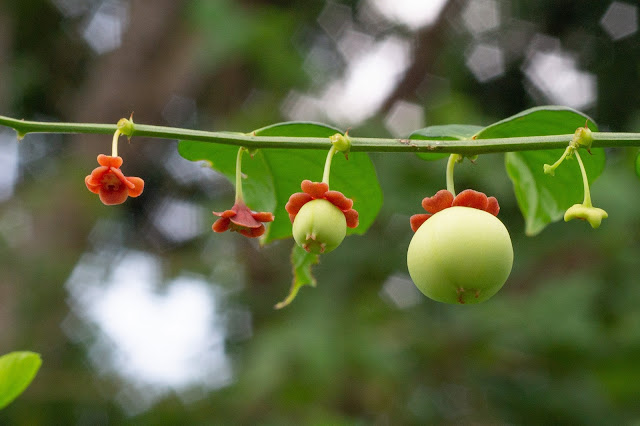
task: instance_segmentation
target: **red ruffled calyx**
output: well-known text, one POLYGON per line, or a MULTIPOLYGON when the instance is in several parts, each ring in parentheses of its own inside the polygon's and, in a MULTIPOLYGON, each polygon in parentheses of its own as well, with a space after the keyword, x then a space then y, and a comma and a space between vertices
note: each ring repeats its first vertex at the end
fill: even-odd
POLYGON ((469 189, 463 191, 454 197, 452 193, 447 190, 440 190, 434 196, 424 198, 422 202, 422 207, 430 213, 424 214, 416 214, 410 217, 410 222, 412 230, 416 232, 421 225, 434 214, 450 207, 458 206, 474 208, 485 211, 495 216, 498 215, 500 208, 496 197, 487 197, 484 193, 469 189))
POLYGON ((285 206, 285 208, 289 215, 292 224, 296 216, 302 207, 308 202, 317 199, 325 199, 342 211, 345 217, 347 227, 354 228, 358 226, 358 212, 352 208, 353 204, 352 200, 344 196, 341 192, 330 190, 328 184, 323 182, 312 182, 309 180, 303 180, 301 184, 301 188, 304 192, 295 193, 291 195, 289 200, 285 206))
POLYGON ((264 234, 265 230, 264 223, 273 221, 274 217, 272 213, 268 212, 256 212, 249 209, 242 200, 238 200, 231 209, 223 212, 213 212, 213 214, 220 217, 212 226, 213 232, 224 232, 228 230, 237 232, 247 237, 252 238, 258 237, 264 234))
POLYGON ((143 192, 144 186, 144 181, 138 177, 125 177, 120 168, 123 163, 123 159, 118 156, 109 156, 101 154, 96 158, 101 167, 95 168, 90 175, 86 176, 85 183, 88 189, 93 193, 98 194, 103 204, 108 205, 115 205, 123 203, 129 196, 134 197, 138 197, 143 192))

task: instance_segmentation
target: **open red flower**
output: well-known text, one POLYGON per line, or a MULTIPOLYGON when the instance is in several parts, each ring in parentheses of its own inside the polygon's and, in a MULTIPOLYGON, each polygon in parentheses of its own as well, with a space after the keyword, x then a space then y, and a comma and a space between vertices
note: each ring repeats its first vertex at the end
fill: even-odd
POLYGON ((430 213, 422 214, 416 214, 410 217, 410 222, 412 230, 416 232, 421 225, 434 214, 447 208, 456 206, 460 206, 474 208, 485 211, 497 217, 500 209, 496 197, 487 197, 484 193, 469 189, 463 191, 454 197, 452 193, 447 190, 440 190, 434 196, 424 198, 422 202, 422 207, 430 213))
POLYGON ((120 168, 123 162, 122 158, 118 156, 109 156, 101 154, 96 158, 101 167, 95 168, 90 175, 86 176, 85 181, 86 186, 92 192, 99 195, 101 201, 106 205, 115 205, 123 203, 129 196, 136 197, 142 193, 144 188, 144 181, 138 177, 125 177, 120 168))
POLYGON ((238 200, 231 209, 223 212, 213 212, 213 214, 220 217, 212 226, 213 232, 224 232, 228 230, 238 232, 243 235, 252 238, 258 237, 264 234, 265 230, 265 225, 261 222, 272 222, 274 218, 273 214, 269 212, 256 212, 249 209, 242 200, 238 200))
POLYGON ((341 192, 330 190, 328 184, 323 182, 312 182, 309 180, 303 180, 301 184, 301 188, 304 192, 295 193, 291 195, 289 200, 285 206, 285 208, 289 215, 292 224, 296 216, 304 204, 312 200, 319 199, 325 199, 340 209, 343 213, 345 217, 347 227, 354 228, 358 226, 358 212, 352 208, 353 204, 352 200, 344 196, 341 192))

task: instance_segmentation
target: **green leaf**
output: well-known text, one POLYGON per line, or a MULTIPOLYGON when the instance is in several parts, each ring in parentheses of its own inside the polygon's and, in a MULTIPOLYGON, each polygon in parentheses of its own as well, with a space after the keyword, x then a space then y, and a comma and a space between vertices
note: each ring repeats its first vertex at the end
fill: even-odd
MULTIPOLYGON (((291 224, 288 214, 284 208, 291 194, 301 191, 300 184, 305 178, 316 182, 321 180, 327 153, 330 146, 328 138, 340 130, 326 125, 308 122, 290 122, 276 124, 256 130, 255 135, 266 136, 327 137, 327 150, 291 149, 272 148, 260 150, 250 160, 247 155, 243 160, 242 171, 248 177, 243 182, 243 190, 246 204, 254 210, 274 212, 275 220, 267 226, 267 230, 262 239, 263 243, 291 236, 291 224)), ((382 195, 373 164, 366 153, 357 152, 349 154, 349 161, 339 154, 334 157, 331 170, 330 183, 331 189, 340 191, 354 201, 354 207, 359 213, 359 227, 348 230, 348 234, 363 234, 373 222, 382 205, 382 195)), ((238 148, 225 145, 191 141, 181 141, 179 145, 179 153, 188 160, 205 160, 215 169, 223 173, 233 182, 235 174, 235 154, 238 148)), ((231 207, 220 206, 221 210, 231 207)))
POLYGON ((636 158, 635 163, 635 170, 638 177, 640 177, 640 153, 639 153, 636 158))
MULTIPOLYGON (((513 183, 516 197, 525 221, 525 231, 527 235, 535 235, 543 230, 546 225, 563 217, 565 211, 574 204, 581 202, 584 196, 582 179, 579 167, 575 159, 568 159, 556 169, 554 177, 543 173, 543 164, 553 164, 563 153, 562 149, 554 150, 511 152, 506 154, 505 159, 507 172, 513 183)), ((482 139, 553 135, 560 134, 573 134, 578 127, 583 127, 587 121, 592 131, 597 131, 597 127, 591 118, 580 112, 566 107, 554 106, 532 108, 488 126, 476 134, 475 139, 482 139)), ((584 149, 580 151, 590 184, 604 171, 605 159, 604 150, 593 148, 590 156, 584 149)), ((568 136, 567 145, 571 142, 568 136)))
POLYGON ((39 354, 31 352, 13 352, 0 357, 0 409, 5 407, 24 391, 34 378, 42 362, 39 354))
MULTIPOLYGON (((431 126, 414 131, 409 137, 409 139, 428 140, 465 140, 470 139, 478 132, 483 129, 483 127, 474 125, 467 125, 454 124, 450 125, 441 125, 431 126)), ((418 157, 430 161, 448 157, 451 154, 445 153, 417 153, 418 157)))
POLYGON ((311 267, 319 262, 319 256, 316 254, 308 253, 296 244, 294 244, 292 250, 291 257, 291 261, 293 272, 293 281, 289 294, 284 300, 275 305, 276 310, 289 305, 293 301, 301 287, 307 285, 314 287, 318 284, 311 271, 311 267))
POLYGON ((307 121, 293 121, 289 122, 277 123, 263 127, 250 133, 260 136, 277 136, 300 137, 329 137, 336 133, 343 133, 340 129, 326 124, 307 121))
POLYGON ((497 122, 486 127, 476 134, 475 139, 485 139, 518 137, 552 135, 561 134, 573 134, 578 127, 584 126, 587 121, 589 122, 589 128, 593 131, 598 131, 595 123, 590 117, 583 113, 568 107, 560 106, 542 106, 525 110, 517 114, 497 122))

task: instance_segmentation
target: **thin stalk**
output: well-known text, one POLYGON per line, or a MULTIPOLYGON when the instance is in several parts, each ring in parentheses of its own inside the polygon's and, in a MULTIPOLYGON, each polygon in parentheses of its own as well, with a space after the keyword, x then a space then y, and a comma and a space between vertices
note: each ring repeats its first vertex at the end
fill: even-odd
POLYGON ((552 175, 554 175, 555 169, 557 169, 560 165, 566 158, 568 155, 576 150, 573 145, 569 145, 565 150, 562 155, 553 165, 549 166, 548 164, 544 164, 544 173, 552 175))
POLYGON ((121 133, 120 134, 120 129, 117 129, 114 134, 113 136, 112 145, 112 157, 117 157, 118 155, 118 139, 121 133))
POLYGON ((579 165, 581 171, 584 188, 584 199, 583 204, 587 207, 593 207, 590 195, 590 191, 589 184, 586 171, 580 156, 578 150, 576 150, 575 155, 579 165))
POLYGON ((334 145, 332 145, 328 153, 325 164, 324 169, 322 182, 327 183, 325 184, 329 185, 330 171, 331 167, 332 159, 337 150, 336 149, 334 145))
POLYGON ((455 196, 454 171, 455 164, 459 159, 461 157, 457 154, 451 154, 448 159, 446 171, 446 184, 447 190, 455 196))
POLYGON ((235 178, 236 182, 235 187, 236 191, 235 202, 243 201, 242 178, 241 163, 242 165, 242 156, 246 148, 240 147, 237 154, 236 163, 235 178))
MULTIPOLYGON (((404 152, 456 153, 466 156, 481 154, 534 150, 565 149, 568 142, 572 140, 573 134, 487 139, 463 140, 426 140, 382 138, 366 138, 350 137, 351 145, 351 152, 404 152)), ((252 149, 265 148, 308 149, 325 150, 331 146, 330 138, 256 136, 250 133, 212 132, 188 129, 139 124, 135 123, 130 136, 141 136, 154 138, 187 140, 241 146, 252 149)), ((95 134, 113 134, 117 129, 116 124, 72 123, 65 123, 26 121, 0 116, 0 125, 12 128, 17 132, 19 139, 30 133, 95 134)), ((640 146, 640 133, 622 133, 592 132, 593 148, 606 147, 640 146)))

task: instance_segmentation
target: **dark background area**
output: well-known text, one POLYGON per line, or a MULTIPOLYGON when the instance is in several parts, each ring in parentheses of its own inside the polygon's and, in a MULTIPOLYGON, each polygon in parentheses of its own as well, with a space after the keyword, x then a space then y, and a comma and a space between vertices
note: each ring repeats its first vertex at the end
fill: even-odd
MULTIPOLYGON (((289 240, 263 247, 236 234, 212 234, 213 211, 225 210, 234 198, 231 184, 208 169, 179 158, 174 141, 137 138, 119 143, 124 173, 146 179, 144 195, 115 207, 104 206, 82 183, 100 153, 110 153, 110 136, 29 135, 18 144, 11 129, 0 130, 0 353, 28 349, 42 354, 43 366, 28 391, 0 413, 0 425, 208 424, 634 424, 640 420, 640 196, 640 182, 632 171, 637 148, 609 150, 606 170, 591 189, 594 203, 610 214, 597 231, 582 223, 554 223, 536 237, 528 237, 500 155, 488 155, 456 168, 456 184, 498 196, 502 208, 500 216, 512 235, 516 262, 506 286, 488 302, 470 307, 437 304, 416 292, 406 270, 406 248, 412 235, 407 218, 420 210, 420 200, 445 186, 445 161, 425 162, 410 154, 372 154, 386 201, 378 218, 366 235, 350 237, 315 268, 318 288, 303 288, 291 307, 276 312, 272 306, 286 296, 290 283, 289 240)), ((281 120, 306 119, 337 125, 358 136, 402 136, 427 125, 460 123, 486 125, 535 105, 565 104, 590 114, 603 130, 637 132, 640 128, 640 43, 637 2, 505 1, 501 0, 432 1, 431 18, 402 1, 166 0, 4 0, 0 2, 0 114, 33 120, 114 123, 133 112, 136 123, 246 132, 281 120)))

